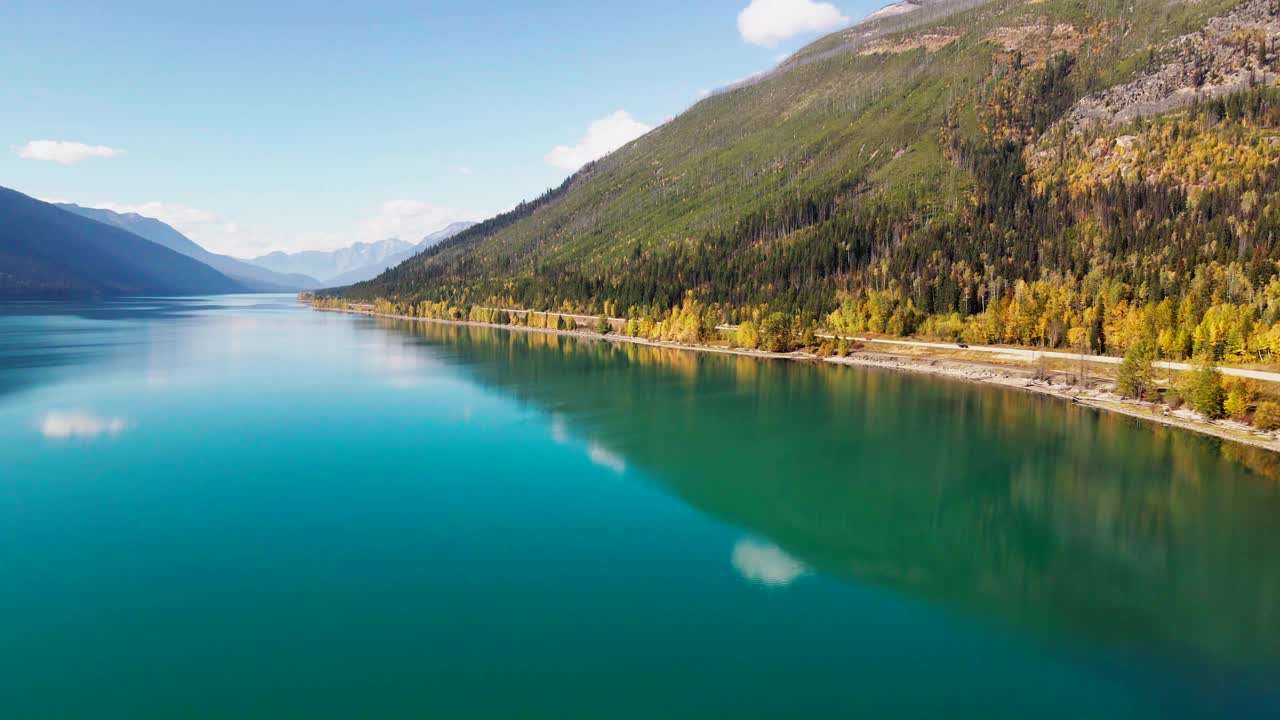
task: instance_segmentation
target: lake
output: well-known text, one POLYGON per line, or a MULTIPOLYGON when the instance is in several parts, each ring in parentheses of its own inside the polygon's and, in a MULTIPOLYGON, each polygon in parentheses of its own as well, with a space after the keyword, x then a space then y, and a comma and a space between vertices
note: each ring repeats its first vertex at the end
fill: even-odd
POLYGON ((281 295, 121 301, 94 305, 0 304, 0 714, 7 718, 752 718, 907 717, 1036 718, 1275 717, 1280 713, 1280 463, 1275 455, 1011 390, 874 370, 748 359, 565 337, 314 312, 281 295))

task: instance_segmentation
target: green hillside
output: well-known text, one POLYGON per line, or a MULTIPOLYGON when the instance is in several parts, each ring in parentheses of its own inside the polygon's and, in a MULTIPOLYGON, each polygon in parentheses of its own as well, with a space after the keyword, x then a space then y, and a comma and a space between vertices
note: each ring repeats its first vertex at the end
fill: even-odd
POLYGON ((855 27, 817 41, 759 81, 707 98, 667 124, 584 169, 540 199, 476 227, 371 281, 342 291, 348 298, 381 299, 409 315, 484 304, 633 316, 639 331, 660 336, 675 315, 696 314, 696 335, 718 321, 758 320, 781 311, 794 326, 1062 346, 1087 342, 1097 351, 1119 352, 1142 339, 1149 325, 1169 358, 1208 353, 1220 358, 1269 351, 1268 332, 1280 313, 1280 285, 1275 280, 1280 214, 1276 72, 1280 4, 1272 0, 1205 0, 1201 2, 1032 0, 930 8, 869 27, 855 27))

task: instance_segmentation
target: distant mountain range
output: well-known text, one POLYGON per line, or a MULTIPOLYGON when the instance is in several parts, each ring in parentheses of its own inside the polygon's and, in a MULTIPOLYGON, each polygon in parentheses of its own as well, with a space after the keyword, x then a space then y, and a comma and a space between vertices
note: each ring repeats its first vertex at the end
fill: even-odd
POLYGON ((232 257, 209 252, 169 225, 159 220, 134 213, 123 214, 104 209, 83 207, 73 204, 60 203, 57 207, 102 223, 121 228, 141 237, 199 261, 230 277, 255 292, 293 292, 298 290, 316 288, 321 284, 316 278, 301 274, 288 274, 276 272, 232 257))
POLYGON ((477 223, 471 222, 457 222, 424 237, 419 243, 401 251, 385 257, 378 261, 339 275, 329 279, 325 284, 330 287, 340 287, 371 279, 415 256, 424 250, 438 243, 453 237, 477 223))
POLYGON ((292 254, 277 252, 248 260, 253 265, 278 273, 298 273, 317 278, 321 285, 332 287, 344 286, 371 279, 412 257, 423 250, 463 231, 476 223, 458 222, 425 237, 415 245, 395 238, 373 243, 358 242, 351 246, 330 252, 306 251, 292 254))
POLYGON ((46 203, 10 189, 0 188, 0 297, 82 298, 130 295, 179 295, 259 292, 277 293, 342 286, 374 278, 418 253, 475 225, 464 221, 430 234, 414 245, 396 238, 374 243, 360 243, 330 252, 274 253, 248 261, 210 252, 171 226, 155 218, 66 203, 46 203))
POLYGON ((5 188, 0 188, 0 297, 37 297, 62 298, 125 295, 190 295, 250 292, 246 285, 193 258, 114 225, 91 219, 5 188))
POLYGON ((298 273, 316 278, 323 284, 333 284, 329 281, 338 275, 357 270, 412 247, 410 243, 394 238, 371 243, 358 242, 350 246, 332 251, 306 251, 294 253, 276 252, 247 260, 253 265, 279 273, 298 273))

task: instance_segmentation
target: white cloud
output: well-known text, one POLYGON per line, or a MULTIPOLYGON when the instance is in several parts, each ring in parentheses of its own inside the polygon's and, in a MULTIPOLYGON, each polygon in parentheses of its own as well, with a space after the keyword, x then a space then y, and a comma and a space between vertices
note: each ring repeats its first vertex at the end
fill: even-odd
POLYGON ((771 586, 781 587, 789 585, 802 576, 808 574, 808 569, 804 564, 788 555, 776 545, 743 539, 734 544, 732 558, 732 563, 741 576, 749 581, 771 586))
POLYGON ((780 42, 802 34, 830 32, 846 25, 851 21, 833 4, 811 0, 753 0, 737 17, 738 28, 743 38, 749 43, 772 48, 780 42))
POLYGON ((125 154, 124 150, 101 145, 90 145, 78 142, 42 140, 34 140, 14 148, 18 157, 25 159, 47 161, 69 166, 90 158, 115 158, 125 154))
POLYGON ((586 133, 577 144, 572 146, 560 145, 554 147, 544 158, 549 165, 567 171, 576 171, 588 162, 598 159, 631 141, 651 131, 653 127, 637 121, 626 111, 620 110, 591 123, 586 133))
POLYGON ((160 220, 175 227, 216 224, 222 222, 221 218, 213 211, 153 201, 134 205, 106 202, 97 204, 97 208, 110 210, 122 214, 128 214, 132 213, 160 220))
POLYGON ((70 412, 50 412, 40 420, 39 429, 43 436, 50 439, 91 438, 103 435, 118 435, 129 428, 129 424, 124 418, 114 418, 98 417, 84 412, 72 411, 70 412))
POLYGON ((263 254, 277 248, 294 247, 305 248, 290 232, 267 226, 247 226, 223 217, 215 211, 178 204, 156 201, 137 203, 106 202, 93 203, 92 207, 109 210, 122 214, 135 214, 159 220, 170 225, 210 252, 247 257, 263 254))
POLYGON ((470 176, 474 174, 474 170, 469 166, 460 166, 455 169, 458 173, 464 176, 470 176))
POLYGON ((359 224, 355 230, 353 240, 372 242, 394 237, 416 244, 427 235, 455 222, 468 221, 479 221, 488 215, 479 211, 441 206, 413 200, 400 199, 385 202, 377 210, 374 215, 359 224))

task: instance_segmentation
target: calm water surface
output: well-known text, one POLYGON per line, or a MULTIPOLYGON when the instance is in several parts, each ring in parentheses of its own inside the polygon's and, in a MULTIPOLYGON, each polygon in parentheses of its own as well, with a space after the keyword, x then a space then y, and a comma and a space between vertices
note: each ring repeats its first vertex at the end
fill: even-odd
POLYGON ((310 311, 276 296, 84 305, 0 304, 0 716, 7 718, 457 718, 1278 717, 1280 709, 1280 469, 1274 456, 1010 391, 874 371, 767 362, 502 331, 394 322, 310 311))

